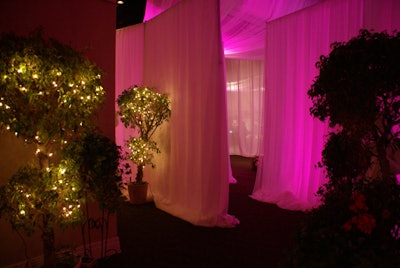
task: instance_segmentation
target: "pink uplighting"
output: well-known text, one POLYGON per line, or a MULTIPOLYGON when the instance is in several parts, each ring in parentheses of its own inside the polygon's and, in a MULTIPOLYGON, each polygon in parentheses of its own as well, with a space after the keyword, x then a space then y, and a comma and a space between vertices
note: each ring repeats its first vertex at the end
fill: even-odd
MULTIPOLYGON (((116 95, 131 84, 143 84, 156 87, 170 96, 172 103, 172 116, 168 126, 164 127, 159 137, 162 152, 155 169, 145 171, 154 174, 152 181, 154 200, 157 207, 197 225, 231 227, 238 223, 237 219, 228 213, 228 196, 230 176, 229 155, 234 147, 245 156, 259 155, 256 183, 251 197, 259 201, 274 203, 283 208, 294 210, 307 210, 319 204, 315 194, 319 186, 325 182, 325 173, 320 169, 315 167, 320 160, 327 126, 309 116, 311 102, 306 94, 318 72, 315 65, 321 55, 328 55, 332 42, 345 41, 358 34, 361 28, 390 31, 400 27, 400 2, 396 0, 377 1, 373 0, 255 0, 251 1, 229 0, 180 1, 176 0, 147 0, 145 23, 117 30, 116 95)), ((121 126, 117 126, 117 141, 121 142, 125 134, 121 126)))

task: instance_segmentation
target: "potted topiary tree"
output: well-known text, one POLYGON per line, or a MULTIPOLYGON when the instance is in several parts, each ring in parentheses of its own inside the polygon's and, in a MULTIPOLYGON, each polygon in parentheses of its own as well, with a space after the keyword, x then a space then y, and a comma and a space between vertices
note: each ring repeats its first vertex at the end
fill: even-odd
POLYGON ((82 139, 82 133, 87 133, 93 126, 93 115, 104 102, 104 91, 101 84, 101 70, 75 50, 52 39, 46 40, 39 30, 26 37, 17 36, 11 33, 2 35, 0 42, 0 127, 9 131, 29 144, 36 146, 36 154, 32 156, 33 162, 22 168, 12 177, 8 183, 0 187, 0 216, 8 220, 14 229, 22 230, 29 235, 40 229, 42 234, 44 257, 44 267, 54 267, 56 259, 54 226, 67 227, 81 222, 83 215, 81 205, 84 200, 85 183, 81 177, 80 165, 72 157, 64 155, 63 150, 69 146, 69 141, 82 139))
POLYGON ((329 56, 322 56, 317 64, 319 74, 308 93, 313 102, 310 114, 323 121, 328 121, 332 129, 322 154, 321 166, 327 170, 328 181, 318 192, 321 198, 322 204, 311 211, 309 221, 299 234, 297 246, 290 259, 289 267, 400 267, 400 187, 395 175, 400 172, 395 156, 399 149, 400 119, 400 33, 389 35, 385 32, 377 33, 361 30, 359 35, 345 43, 334 43, 329 56))
POLYGON ((129 139, 125 141, 127 149, 127 158, 138 167, 134 182, 130 181, 128 185, 128 190, 131 203, 138 204, 146 202, 148 182, 143 181, 143 168, 147 165, 154 167, 153 161, 153 153, 158 153, 160 152, 156 142, 152 138, 157 128, 170 117, 171 113, 169 100, 165 94, 158 93, 152 88, 141 86, 131 86, 120 94, 117 100, 119 108, 118 113, 124 126, 138 132, 137 136, 131 135, 129 139))

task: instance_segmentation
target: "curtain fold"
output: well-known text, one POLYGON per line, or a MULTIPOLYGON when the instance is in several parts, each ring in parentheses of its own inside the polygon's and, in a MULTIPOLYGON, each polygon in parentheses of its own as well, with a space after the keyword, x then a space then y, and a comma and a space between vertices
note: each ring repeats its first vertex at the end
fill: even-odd
POLYGON ((317 74, 315 64, 319 59, 319 55, 327 55, 330 50, 330 44, 335 41, 346 41, 357 34, 363 23, 363 12, 364 0, 333 0, 324 2, 277 20, 267 23, 265 68, 266 86, 264 122, 264 138, 258 171, 252 197, 257 200, 274 203, 283 208, 293 210, 306 210, 318 205, 318 200, 315 195, 319 187, 325 180, 325 174, 316 166, 321 157, 327 125, 311 117, 309 113, 311 101, 306 94, 317 74))
MULTIPOLYGON (((202 1, 182 1, 153 19, 143 24, 144 37, 143 62, 143 78, 142 83, 168 95, 171 100, 172 115, 170 121, 164 124, 156 131, 156 140, 162 153, 155 155, 155 169, 145 168, 144 179, 149 181, 155 204, 160 209, 196 225, 209 226, 231 227, 238 223, 237 219, 227 213, 230 170, 229 163, 226 115, 226 91, 224 75, 224 62, 219 21, 219 0, 206 0, 202 1)), ((134 65, 138 63, 128 57, 126 64, 134 65)), ((132 78, 129 82, 140 81, 132 78)), ((120 33, 118 39, 124 35, 120 33)), ((130 83, 122 85, 125 87, 130 83)))

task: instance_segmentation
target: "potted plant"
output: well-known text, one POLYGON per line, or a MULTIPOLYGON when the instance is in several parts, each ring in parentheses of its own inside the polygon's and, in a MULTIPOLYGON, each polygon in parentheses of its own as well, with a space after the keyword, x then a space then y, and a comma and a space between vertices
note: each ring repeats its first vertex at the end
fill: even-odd
POLYGON ((40 229, 43 243, 44 259, 44 267, 54 267, 56 259, 55 244, 55 225, 66 227, 80 223, 83 215, 81 205, 85 200, 84 193, 85 185, 81 178, 80 167, 63 153, 71 140, 79 140, 83 133, 91 129, 93 115, 104 102, 104 91, 101 84, 101 70, 73 49, 52 39, 46 40, 39 30, 26 37, 17 36, 11 33, 2 35, 0 41, 0 127, 13 133, 27 144, 36 147, 36 152, 32 157, 32 163, 20 168, 5 185, 0 186, 0 216, 8 221, 14 229, 24 231, 28 236, 40 229))
POLYGON ((156 92, 155 89, 143 86, 132 86, 123 91, 118 97, 117 102, 119 109, 118 113, 122 122, 126 128, 130 128, 135 131, 137 131, 137 135, 132 135, 125 142, 127 150, 127 158, 138 167, 134 182, 130 181, 128 185, 128 190, 131 203, 138 204, 146 202, 148 182, 143 181, 143 170, 146 165, 150 165, 154 167, 153 159, 154 153, 160 152, 156 142, 152 138, 156 130, 164 121, 168 120, 171 114, 170 101, 166 95, 156 92))
POLYGON ((377 33, 361 30, 358 36, 346 42, 333 44, 330 56, 322 56, 317 64, 319 74, 308 92, 313 102, 310 114, 323 121, 328 121, 332 128, 322 154, 322 161, 320 166, 325 168, 328 176, 328 182, 320 188, 318 193, 321 198, 322 204, 310 212, 310 219, 298 235, 297 245, 290 256, 288 266, 293 267, 400 267, 400 186, 395 175, 399 172, 395 157, 399 147, 400 121, 400 33, 389 35, 385 32, 377 33))

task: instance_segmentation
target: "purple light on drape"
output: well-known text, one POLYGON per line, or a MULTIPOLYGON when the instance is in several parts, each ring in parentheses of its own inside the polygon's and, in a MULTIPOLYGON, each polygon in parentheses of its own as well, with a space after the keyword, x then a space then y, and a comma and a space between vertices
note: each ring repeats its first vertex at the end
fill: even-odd
MULTIPOLYGON (((253 59, 264 59, 265 29, 266 22, 273 20, 297 11, 315 4, 322 0, 273 0, 269 1, 263 0, 254 0, 250 1, 236 0, 220 0, 220 19, 223 45, 225 56, 230 58, 253 59)), ((185 0, 147 0, 144 21, 148 21, 176 4, 185 0)))

